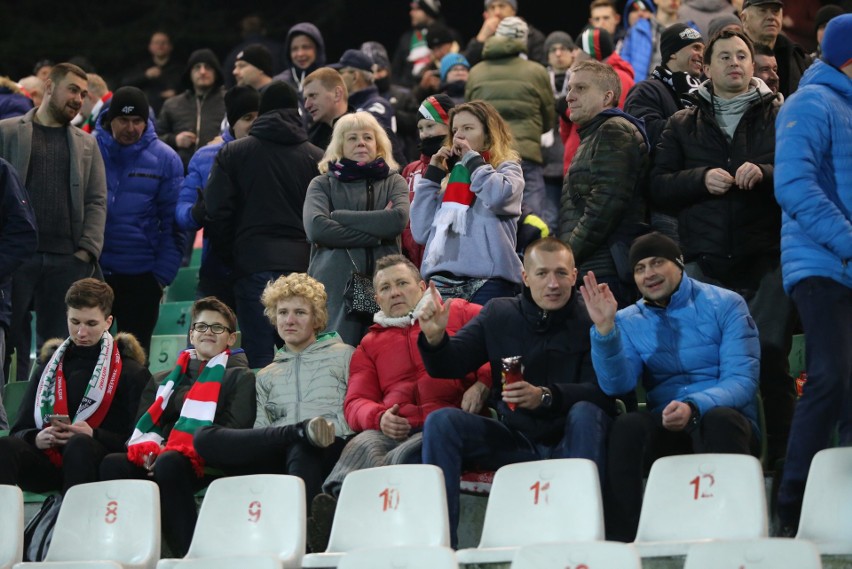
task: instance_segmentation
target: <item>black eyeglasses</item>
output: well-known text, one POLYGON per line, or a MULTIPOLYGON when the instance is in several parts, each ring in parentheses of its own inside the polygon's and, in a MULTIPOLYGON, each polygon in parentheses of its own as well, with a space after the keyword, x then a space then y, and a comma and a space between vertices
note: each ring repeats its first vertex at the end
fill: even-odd
POLYGON ((221 334, 226 331, 231 332, 230 328, 223 325, 217 323, 213 325, 202 322, 198 322, 191 325, 191 330, 201 333, 205 333, 209 330, 216 334, 221 334))

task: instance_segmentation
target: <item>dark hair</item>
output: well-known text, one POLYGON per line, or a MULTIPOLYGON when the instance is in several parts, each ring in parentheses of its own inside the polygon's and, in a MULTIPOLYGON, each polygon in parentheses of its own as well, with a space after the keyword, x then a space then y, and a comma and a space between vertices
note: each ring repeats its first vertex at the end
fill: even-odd
POLYGON ((231 332, 236 332, 237 326, 236 317, 233 310, 226 304, 214 296, 209 296, 198 300, 194 303, 191 309, 191 324, 195 323, 197 316, 204 310, 216 312, 222 315, 226 321, 228 327, 231 332))
POLYGON ((727 39, 738 38, 744 41, 747 46, 753 61, 754 58, 755 50, 753 42, 742 32, 734 30, 722 30, 712 38, 709 41, 705 49, 704 56, 704 61, 707 66, 712 62, 712 56, 716 42, 727 39))
POLYGON ((399 254, 391 254, 380 258, 376 261, 375 270, 373 277, 375 287, 375 275, 380 271, 396 265, 405 265, 411 272, 417 282, 423 281, 423 279, 420 271, 406 256, 399 254))
POLYGON ((766 44, 762 43, 754 44, 754 54, 759 55, 771 57, 775 57, 774 51, 771 47, 766 44))
POLYGON ((49 76, 49 78, 54 85, 56 85, 64 79, 68 73, 72 73, 85 81, 89 81, 86 72, 80 67, 72 63, 64 62, 53 66, 49 76))
POLYGON ((73 283, 66 293, 65 298, 65 303, 68 308, 80 309, 87 308, 99 308, 105 317, 110 316, 114 300, 114 290, 106 283, 94 278, 84 278, 73 283))
POLYGON ((604 7, 608 7, 612 8, 615 13, 618 14, 614 0, 593 0, 590 4, 589 8, 590 12, 596 8, 604 7))
POLYGON ((570 245, 562 241, 555 237, 549 236, 534 241, 527 246, 524 251, 524 259, 527 259, 532 252, 539 250, 546 252, 556 252, 564 250, 567 251, 573 255, 573 250, 570 245))

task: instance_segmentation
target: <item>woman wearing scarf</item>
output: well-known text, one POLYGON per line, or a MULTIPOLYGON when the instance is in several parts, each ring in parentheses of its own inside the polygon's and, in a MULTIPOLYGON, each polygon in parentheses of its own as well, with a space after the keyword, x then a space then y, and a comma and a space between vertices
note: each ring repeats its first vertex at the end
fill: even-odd
POLYGON ((513 296, 520 290, 522 267, 516 249, 517 224, 520 215, 524 184, 519 155, 511 149, 512 139, 506 124, 492 105, 483 101, 472 101, 454 107, 449 114, 451 138, 433 155, 428 168, 416 186, 414 200, 411 206, 411 229, 415 240, 426 246, 421 270, 424 277, 434 283, 444 298, 461 298, 479 304, 485 304, 490 298, 513 296))
POLYGON ((193 440, 196 429, 214 424, 234 428, 249 428, 253 424, 255 412, 255 376, 247 366, 247 359, 241 349, 231 349, 236 340, 236 318, 229 307, 214 297, 206 297, 195 302, 191 312, 190 341, 195 348, 182 351, 173 370, 160 372, 149 381, 139 404, 138 419, 125 451, 111 454, 104 459, 100 471, 102 480, 133 478, 150 478, 159 485, 163 534, 172 554, 177 557, 185 556, 189 547, 197 518, 194 494, 208 482, 204 476, 204 461, 195 450, 193 440))
POLYGON ((69 337, 64 340, 48 340, 42 350, 42 363, 35 373, 21 404, 22 411, 9 436, 0 438, 0 484, 18 485, 25 491, 43 492, 60 489, 63 493, 73 485, 98 481, 98 467, 108 453, 120 451, 133 430, 133 422, 141 393, 151 376, 146 368, 144 351, 132 335, 120 333, 115 339, 108 331, 113 321, 111 312, 114 295, 110 285, 88 277, 73 283, 65 296, 69 337))
POLYGON ((391 144, 384 130, 372 115, 366 112, 356 112, 342 117, 336 122, 331 141, 319 166, 321 174, 309 184, 303 212, 304 226, 308 239, 313 245, 308 273, 324 285, 328 296, 329 330, 336 331, 348 345, 358 345, 372 320, 349 312, 343 296, 353 272, 365 273, 371 278, 375 261, 386 255, 400 253, 400 236, 408 221, 409 203, 407 183, 397 172, 398 166, 392 157, 391 144))

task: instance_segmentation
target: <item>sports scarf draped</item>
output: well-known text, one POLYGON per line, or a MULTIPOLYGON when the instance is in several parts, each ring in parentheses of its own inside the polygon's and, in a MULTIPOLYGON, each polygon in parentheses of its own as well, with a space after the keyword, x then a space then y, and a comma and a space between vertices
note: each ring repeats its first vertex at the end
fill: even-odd
MULTIPOLYGON (((436 213, 432 224, 435 229, 434 235, 425 252, 424 262, 431 264, 436 264, 443 253, 450 230, 461 236, 466 235, 466 213, 475 200, 475 195, 471 190, 471 172, 460 160, 453 167, 450 173, 447 185, 442 198, 442 204, 436 213)), ((487 163, 491 159, 487 151, 480 154, 487 163)))
POLYGON ((226 350, 208 361, 195 382, 190 388, 182 405, 179 419, 172 428, 165 446, 162 445, 164 439, 161 417, 176 389, 187 377, 187 371, 190 360, 198 358, 195 349, 187 349, 180 354, 175 367, 164 379, 157 390, 154 402, 139 420, 129 441, 127 454, 129 462, 143 467, 147 455, 157 456, 162 452, 169 450, 177 451, 189 458, 196 474, 200 478, 203 474, 204 462, 194 449, 193 438, 194 434, 199 428, 212 425, 216 410, 230 350, 226 350))
POLYGON ((409 47, 409 53, 407 60, 413 64, 412 76, 418 76, 431 61, 431 51, 428 46, 423 30, 414 30, 411 36, 409 47))
MULTIPOLYGON (((78 408, 72 417, 69 412, 67 397, 67 386, 63 368, 64 355, 72 342, 70 336, 58 347, 43 370, 36 390, 34 414, 35 426, 40 430, 44 428, 47 416, 54 414, 70 415, 72 422, 86 421, 92 429, 99 427, 108 412, 118 386, 122 368, 122 363, 117 344, 109 332, 105 331, 101 339, 99 356, 78 408)), ((49 448, 44 451, 51 462, 58 467, 62 465, 62 455, 57 448, 49 448)))

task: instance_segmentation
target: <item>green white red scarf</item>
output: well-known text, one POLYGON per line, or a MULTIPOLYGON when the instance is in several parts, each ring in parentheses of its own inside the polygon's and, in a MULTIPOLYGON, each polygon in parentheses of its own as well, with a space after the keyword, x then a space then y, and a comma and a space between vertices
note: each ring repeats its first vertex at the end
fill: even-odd
MULTIPOLYGON (((67 388, 63 367, 63 358, 72 341, 70 336, 57 348, 42 372, 36 391, 34 414, 35 426, 39 429, 44 429, 47 416, 55 414, 69 415, 72 422, 85 421, 93 429, 99 427, 108 412, 118 386, 122 368, 122 362, 117 345, 109 332, 105 331, 101 339, 99 356, 78 408, 72 417, 68 411, 67 388)), ((49 448, 44 451, 52 463, 58 466, 62 466, 62 455, 57 448, 49 448)))
POLYGON ((189 458, 197 477, 203 476, 204 462, 195 450, 193 440, 194 434, 199 428, 212 425, 216 410, 230 350, 226 350, 206 362, 199 376, 188 392, 181 409, 180 417, 173 427, 164 446, 163 427, 161 423, 161 417, 176 389, 187 377, 187 371, 190 360, 197 359, 196 350, 190 349, 182 352, 179 356, 175 367, 158 387, 154 402, 139 420, 129 441, 127 455, 130 462, 139 466, 143 466, 148 455, 155 457, 166 450, 175 450, 189 458))
POLYGON ((413 76, 418 76, 431 61, 431 51, 428 46, 424 34, 422 30, 416 30, 411 34, 410 48, 407 60, 413 64, 412 73, 413 76))

